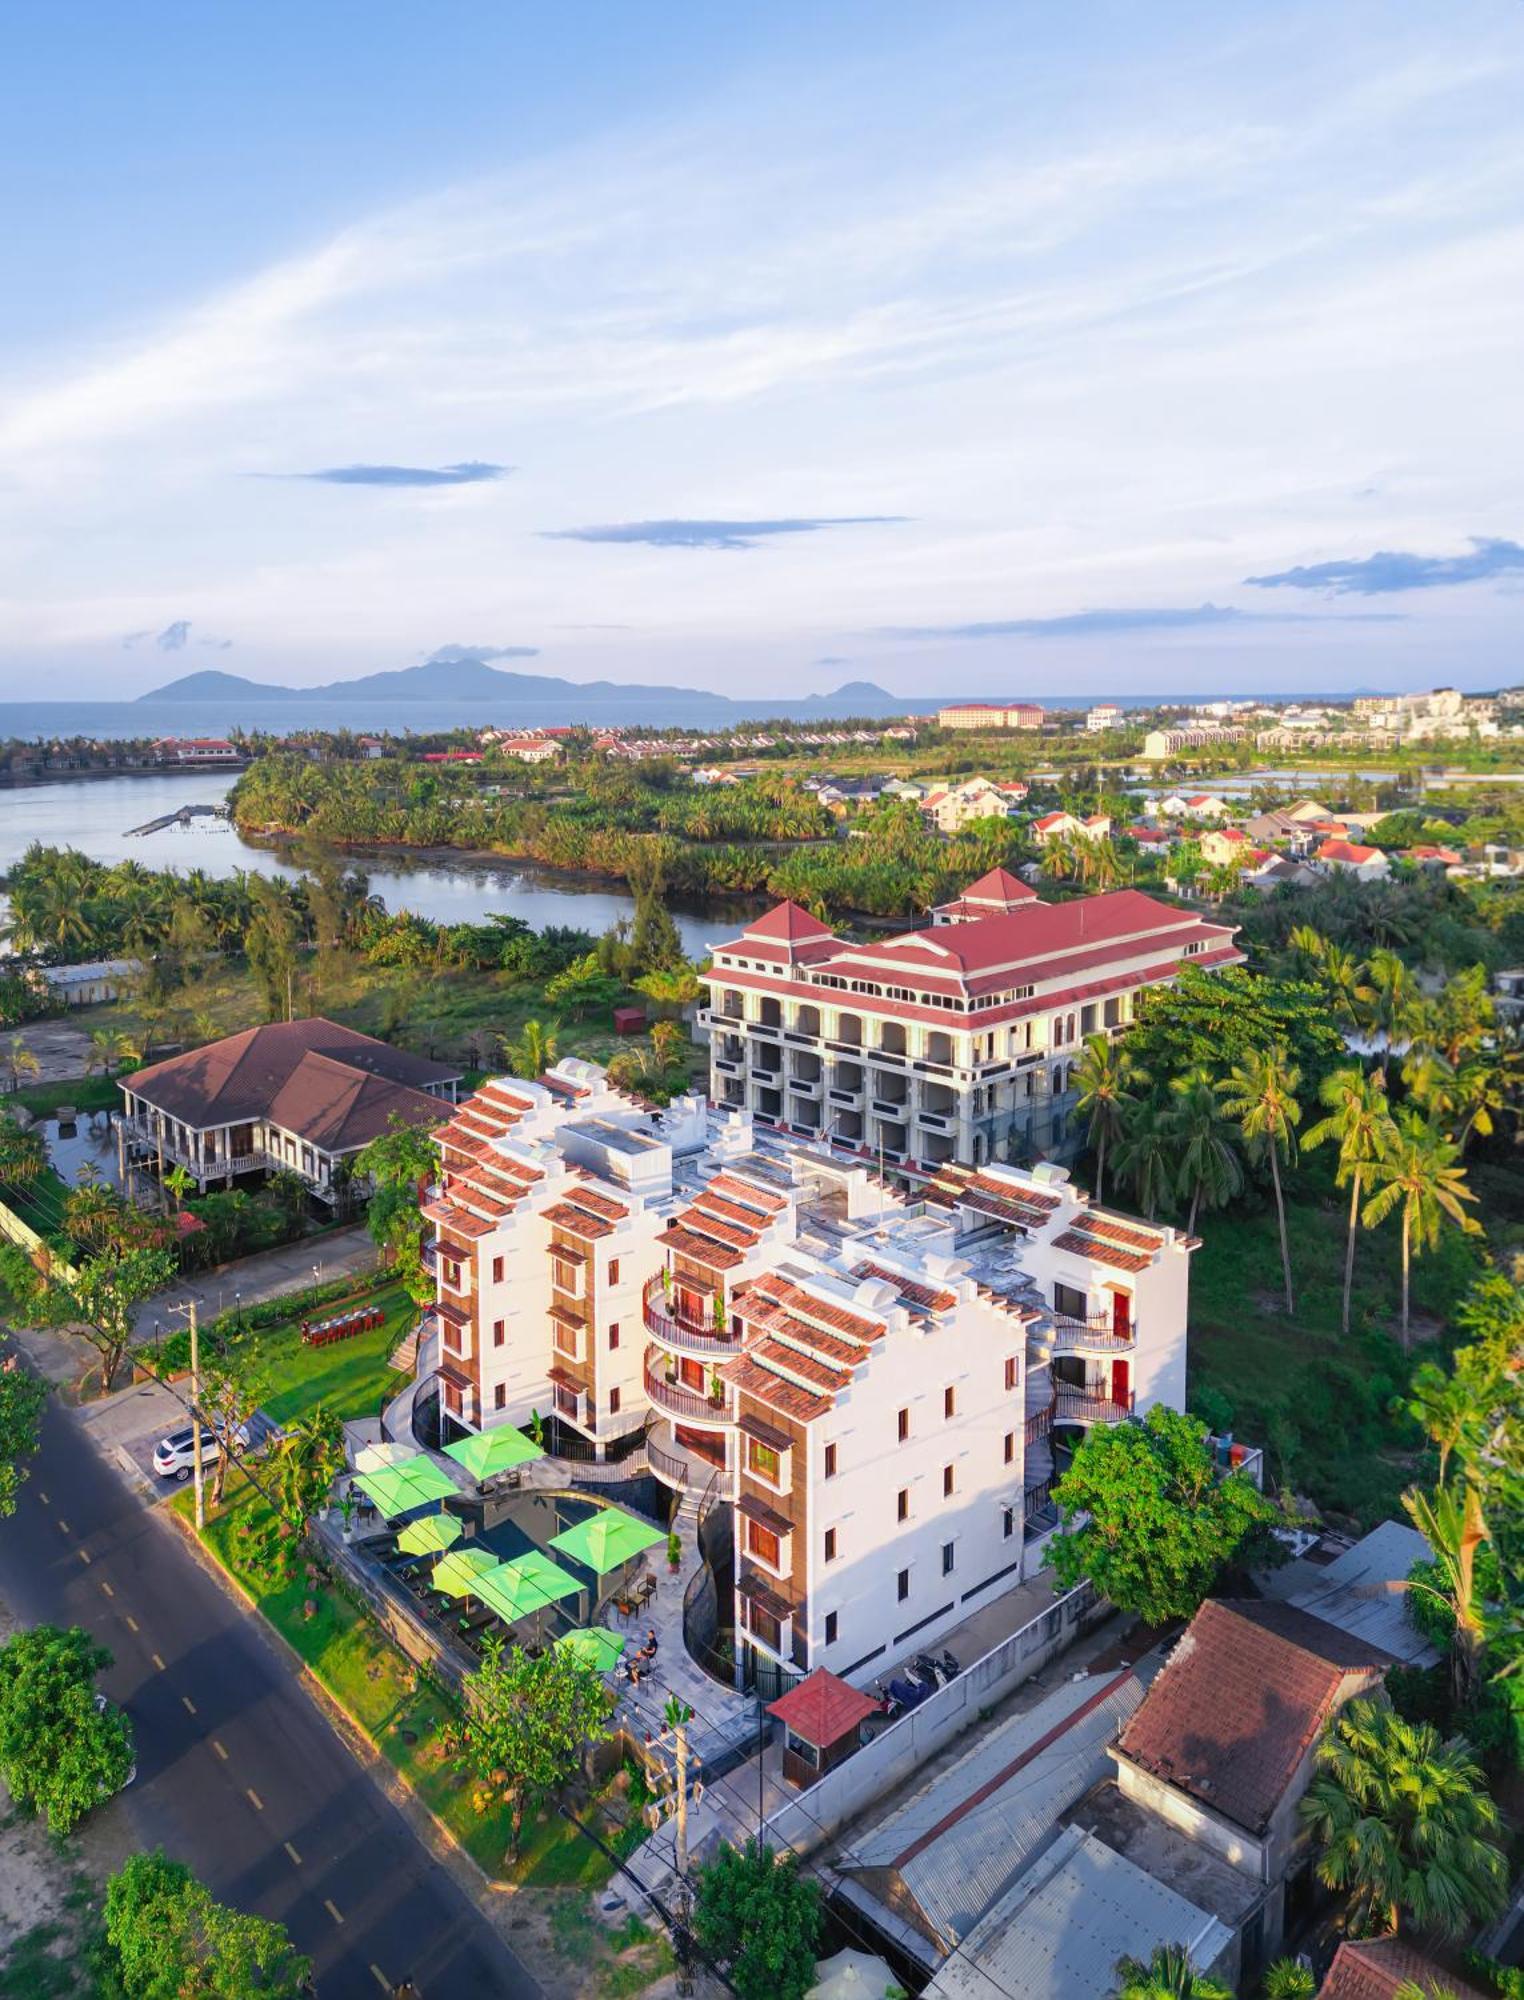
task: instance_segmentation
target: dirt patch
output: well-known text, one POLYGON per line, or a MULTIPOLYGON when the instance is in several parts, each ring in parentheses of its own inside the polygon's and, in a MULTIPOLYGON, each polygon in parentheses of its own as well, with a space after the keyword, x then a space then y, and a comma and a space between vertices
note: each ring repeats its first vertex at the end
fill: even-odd
POLYGON ((63 1021, 42 1021, 28 1024, 19 1031, 21 1042, 38 1059, 39 1069, 37 1075, 27 1081, 49 1083, 79 1078, 85 1073, 91 1052, 90 1035, 85 1029, 63 1021))

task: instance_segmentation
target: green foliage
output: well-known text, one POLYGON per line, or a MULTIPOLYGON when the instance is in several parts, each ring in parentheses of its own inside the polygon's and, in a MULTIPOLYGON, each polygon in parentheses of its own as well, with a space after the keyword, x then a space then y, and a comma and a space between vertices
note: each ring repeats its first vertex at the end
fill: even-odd
POLYGON ((512 1812, 513 1848, 517 1850, 524 1820, 557 1792, 576 1771, 587 1744, 608 1738, 607 1719, 614 1705, 612 1693, 593 1665, 566 1647, 552 1647, 533 1658, 517 1645, 505 1654, 500 1641, 484 1645, 482 1665, 468 1680, 456 1754, 457 1767, 475 1782, 484 1803, 494 1798, 508 1802, 512 1812))
POLYGON ((27 1813, 43 1813, 53 1834, 67 1835, 85 1814, 122 1787, 132 1769, 132 1740, 125 1717, 115 1707, 96 1708, 96 1674, 111 1663, 111 1654, 81 1629, 41 1625, 15 1634, 0 1650, 0 1771, 17 1804, 27 1813))
POLYGON ((396 1271, 417 1304, 426 1305, 434 1295, 433 1278, 423 1264, 423 1247, 428 1228, 420 1207, 420 1192, 436 1173, 439 1159, 427 1131, 392 1115, 387 1132, 372 1141, 355 1157, 354 1178, 372 1184, 365 1220, 373 1241, 391 1254, 396 1271))
POLYGON ((1173 987, 1148 989, 1139 998, 1138 1018, 1123 1039, 1136 1064, 1154 1078, 1167 1079, 1204 1065, 1215 1073, 1281 1045, 1309 1088, 1316 1089, 1327 1072, 1345 1058, 1344 1042, 1330 1011, 1327 993, 1317 984, 1308 980, 1275 978, 1238 967, 1212 973, 1185 966, 1173 987))
POLYGON ((693 1924, 695 1936, 707 1955, 728 1967, 730 1979, 741 2000, 802 2000, 814 1980, 815 1953, 822 1916, 818 1883, 803 1874, 793 1853, 780 1854, 751 1838, 742 1849, 723 1845, 715 1859, 697 1872, 693 1924))
POLYGON ((1147 1964, 1127 1956, 1118 1962, 1115 2000, 1234 2000, 1230 1989, 1194 1969, 1185 1950, 1177 1945, 1156 1947, 1147 1964))
POLYGON ((1264 1978, 1264 2000, 1312 2000, 1317 1990, 1317 1981, 1310 1969, 1294 1959, 1282 1958, 1271 1963, 1266 1970, 1264 1978))
POLYGON ((27 1476, 23 1463, 37 1450, 41 1417, 47 1394, 45 1382, 20 1365, 18 1358, 13 1355, 0 1364, 0 1519, 15 1513, 20 1486, 27 1476))
POLYGON ((105 1941, 108 1960, 125 2000, 184 2000, 187 1995, 205 1996, 205 2000, 297 2000, 310 1989, 311 1962, 295 1950, 283 1925, 220 1905, 187 1867, 157 1851, 132 1855, 108 1883, 105 1904, 105 1941))
POLYGON ((1226 1567, 1260 1552, 1266 1539, 1263 1532, 1279 1518, 1275 1506, 1240 1473, 1221 1477, 1205 1444, 1204 1426, 1193 1418, 1157 1404, 1142 1423, 1092 1427, 1054 1491, 1065 1531, 1050 1541, 1045 1558, 1066 1590, 1085 1579, 1120 1609, 1155 1625, 1190 1617, 1226 1567))

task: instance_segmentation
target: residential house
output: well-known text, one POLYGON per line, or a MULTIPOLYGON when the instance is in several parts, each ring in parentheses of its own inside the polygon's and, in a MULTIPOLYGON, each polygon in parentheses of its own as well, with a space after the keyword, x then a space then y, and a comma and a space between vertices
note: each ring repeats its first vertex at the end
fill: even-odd
POLYGON ((1426 2000, 1484 2000, 1480 1988, 1437 1964, 1404 1937, 1394 1936, 1361 1940, 1347 1939, 1340 1943, 1316 2000, 1398 2000, 1401 1993, 1415 1991, 1426 2000))
POLYGON ((190 739, 164 738, 156 742, 155 751, 159 761, 181 765, 200 766, 230 765, 245 762, 246 754, 240 747, 225 739, 202 738, 190 739))
POLYGON ((1151 730, 1146 734, 1141 754, 1145 761, 1163 761, 1186 753, 1221 749, 1242 739, 1244 731, 1240 728, 1213 724, 1201 724, 1196 726, 1151 730))
POLYGON ((1124 721, 1124 711, 1117 704, 1096 704, 1088 710, 1085 719, 1086 733, 1103 733, 1121 727, 1124 721))
POLYGON ((1390 861, 1385 852, 1377 848, 1361 845, 1339 837, 1328 837, 1316 850, 1313 858, 1327 870, 1352 875, 1359 881, 1385 880, 1390 872, 1390 861))
POLYGON ((1005 786, 979 776, 928 793, 921 801, 921 811, 941 833, 951 835, 980 819, 1012 816, 1026 795, 1025 786, 1005 786))
POLYGON ((1425 843, 1414 846, 1407 851, 1406 858, 1415 865, 1425 869, 1440 871, 1463 865, 1463 856, 1459 851, 1437 844, 1425 843))
POLYGON ((1256 851, 1248 834, 1237 827, 1222 827, 1211 829, 1200 835, 1197 843, 1204 861, 1211 867, 1243 867, 1255 857, 1256 851))
POLYGON ((1210 968, 1242 962, 1231 928, 1129 889, 1052 905, 985 879, 979 893, 996 893, 1012 905, 975 921, 957 921, 859 945, 843 939, 796 905, 783 903, 713 950, 703 1024, 710 1032, 711 1096, 723 1107, 749 1111, 757 1122, 922 1170, 953 1159, 975 1164, 1021 1149, 1050 1153, 1073 1140, 1067 1125, 1073 1071, 1084 1039, 1094 1032, 1121 1033, 1143 988, 1172 980, 1184 963, 1210 968))
POLYGON ((131 991, 145 971, 143 962, 135 958, 120 958, 68 965, 37 968, 27 976, 30 981, 66 1007, 81 1007, 108 1003, 131 991))
POLYGON ((1064 810, 1060 810, 1041 816, 1032 823, 1032 835, 1041 844, 1065 840, 1100 839, 1110 837, 1113 823, 1108 815, 1099 814, 1081 818, 1064 810))
POLYGON ((200 1191, 219 1185, 231 1187, 243 1175, 285 1169, 297 1173, 317 1199, 332 1203, 343 1185, 343 1170, 367 1143, 386 1132, 394 1119, 425 1127, 445 1117, 462 1076, 458 1066, 429 1060, 318 1017, 256 1027, 136 1071, 118 1080, 124 1103, 116 1125, 121 1163, 152 1171, 178 1166, 188 1170, 200 1191))

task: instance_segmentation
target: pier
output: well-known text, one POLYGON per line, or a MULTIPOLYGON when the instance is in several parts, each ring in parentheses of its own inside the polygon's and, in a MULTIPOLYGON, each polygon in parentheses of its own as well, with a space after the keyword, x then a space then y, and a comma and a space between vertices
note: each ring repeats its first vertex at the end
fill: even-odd
POLYGON ((226 801, 207 805, 189 805, 127 830, 123 837, 139 837, 151 835, 176 825, 187 826, 196 818, 208 817, 226 822, 230 820, 230 809, 226 801))

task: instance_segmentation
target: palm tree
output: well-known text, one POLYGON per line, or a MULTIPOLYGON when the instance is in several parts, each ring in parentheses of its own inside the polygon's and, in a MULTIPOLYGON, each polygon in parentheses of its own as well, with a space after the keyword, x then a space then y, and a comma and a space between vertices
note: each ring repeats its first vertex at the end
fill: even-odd
POLYGON ((1078 1090, 1076 1111, 1088 1119, 1088 1143, 1096 1154, 1096 1203, 1104 1201, 1104 1180, 1107 1153, 1123 1136, 1129 1110, 1135 1102, 1132 1086, 1145 1079, 1125 1046, 1100 1032, 1087 1037, 1075 1067, 1074 1080, 1078 1090))
POLYGON ((1159 1105, 1147 1099, 1131 1103, 1117 1148, 1117 1165, 1120 1176, 1130 1185, 1146 1216, 1152 1219, 1162 1201, 1172 1194, 1175 1182, 1175 1136, 1159 1105))
POLYGON ((87 1075, 99 1070, 108 1078, 114 1074, 115 1070, 138 1057, 138 1051, 130 1036, 124 1030, 103 1028, 93 1031, 90 1038, 90 1049, 86 1064, 87 1075))
POLYGON ((1310 1149, 1334 1139, 1340 1148, 1334 1184, 1351 1188, 1343 1282, 1341 1332, 1349 1333, 1353 1272, 1361 1190, 1373 1164, 1387 1153, 1396 1135, 1384 1083, 1378 1074, 1369 1074, 1357 1064, 1330 1073, 1320 1086, 1319 1097, 1329 1114, 1306 1132, 1304 1144, 1310 1149))
POLYGON ((1426 1433, 1439 1452, 1437 1479, 1444 1486, 1450 1457, 1457 1452, 1470 1463, 1487 1446, 1488 1414, 1470 1382, 1433 1362, 1424 1361, 1413 1371, 1405 1411, 1426 1433))
POLYGON ((1228 1115, 1235 1120, 1251 1156, 1268 1155, 1278 1222, 1286 1314, 1295 1312, 1285 1209, 1280 1173, 1281 1158, 1293 1158, 1302 1111, 1295 1094, 1300 1082, 1300 1070, 1291 1062, 1283 1044, 1266 1051, 1252 1051, 1241 1060, 1217 1086, 1228 1115))
POLYGON ((1456 1936, 1498 1908, 1507 1892, 1507 1866, 1497 1839, 1499 1814, 1464 1736, 1443 1742, 1432 1724, 1407 1720, 1386 1704, 1364 1696, 1349 1703, 1317 1745, 1317 1771, 1299 1810, 1321 1852, 1316 1873, 1327 1888, 1349 1892, 1352 1926, 1358 1933, 1395 1932, 1405 1917, 1418 1929, 1456 1936))
POLYGON ((1463 1053, 1455 1063, 1433 1047, 1410 1057, 1403 1067, 1403 1079, 1412 1097, 1436 1122, 1443 1122, 1463 1153, 1473 1132, 1489 1137, 1495 1129, 1494 1113, 1501 1115, 1506 1105, 1506 1073, 1485 1053, 1463 1053))
POLYGON ((1373 953, 1366 968, 1366 981, 1359 1000, 1359 1019, 1369 1035, 1381 1043, 1380 1068, 1384 1082, 1395 1043, 1405 1040, 1417 1027, 1420 1017, 1421 1001, 1410 969, 1395 952, 1384 948, 1373 953))
POLYGON ((1231 1990, 1219 1982, 1195 1971, 1183 1946, 1171 1945, 1156 1947, 1147 1965, 1129 1956, 1118 1961, 1115 2000, 1233 2000, 1231 1990))
POLYGON ((195 1178, 184 1165, 177 1163, 166 1172, 163 1177, 164 1185, 172 1195, 177 1213, 183 1209, 185 1196, 195 1185, 195 1178))
POLYGON ((1181 1191, 1190 1190, 1187 1232, 1194 1235, 1199 1207, 1221 1208, 1243 1189, 1243 1170, 1229 1123, 1224 1115, 1212 1076, 1205 1067, 1198 1066, 1171 1080, 1172 1104, 1166 1116, 1179 1146, 1178 1181, 1181 1191))
POLYGON ((1395 1135, 1383 1156, 1371 1164, 1370 1175, 1380 1188, 1363 1209, 1365 1226, 1378 1227, 1400 1204, 1402 1221, 1402 1275, 1401 1338, 1405 1350, 1409 1344, 1411 1255, 1436 1247, 1446 1218, 1469 1233, 1478 1233, 1479 1225, 1465 1213, 1462 1204, 1476 1201, 1459 1163, 1459 1149, 1412 1109, 1404 1108, 1397 1121, 1395 1135))
POLYGON ((525 1021, 520 1038, 516 1043, 504 1042, 503 1053, 514 1075, 536 1080, 557 1061, 557 1038, 554 1023, 548 1030, 537 1018, 525 1021))
POLYGON ((36 1077, 40 1072, 41 1064, 34 1052, 28 1047, 20 1034, 12 1034, 8 1040, 5 1053, 5 1065, 10 1081, 11 1092, 19 1090, 22 1077, 36 1077))
POLYGON ((1464 1479, 1460 1495, 1442 1485, 1431 1498, 1416 1488, 1402 1494, 1403 1507, 1433 1552, 1429 1578, 1416 1571, 1405 1587, 1438 1602, 1455 1622, 1450 1656, 1452 1689, 1457 1705, 1467 1706, 1477 1693, 1489 1630, 1488 1613, 1477 1575, 1476 1556, 1490 1538, 1477 1487, 1464 1479))
POLYGON ((1318 1983, 1310 1969, 1297 1959, 1283 1958, 1273 1962, 1267 1967, 1264 1977, 1264 2000, 1314 2000, 1318 1983))
POLYGON ((688 1038, 676 1022, 663 1019, 655 1022, 649 1032, 649 1038, 658 1060, 664 1067, 669 1067, 676 1061, 688 1038))

